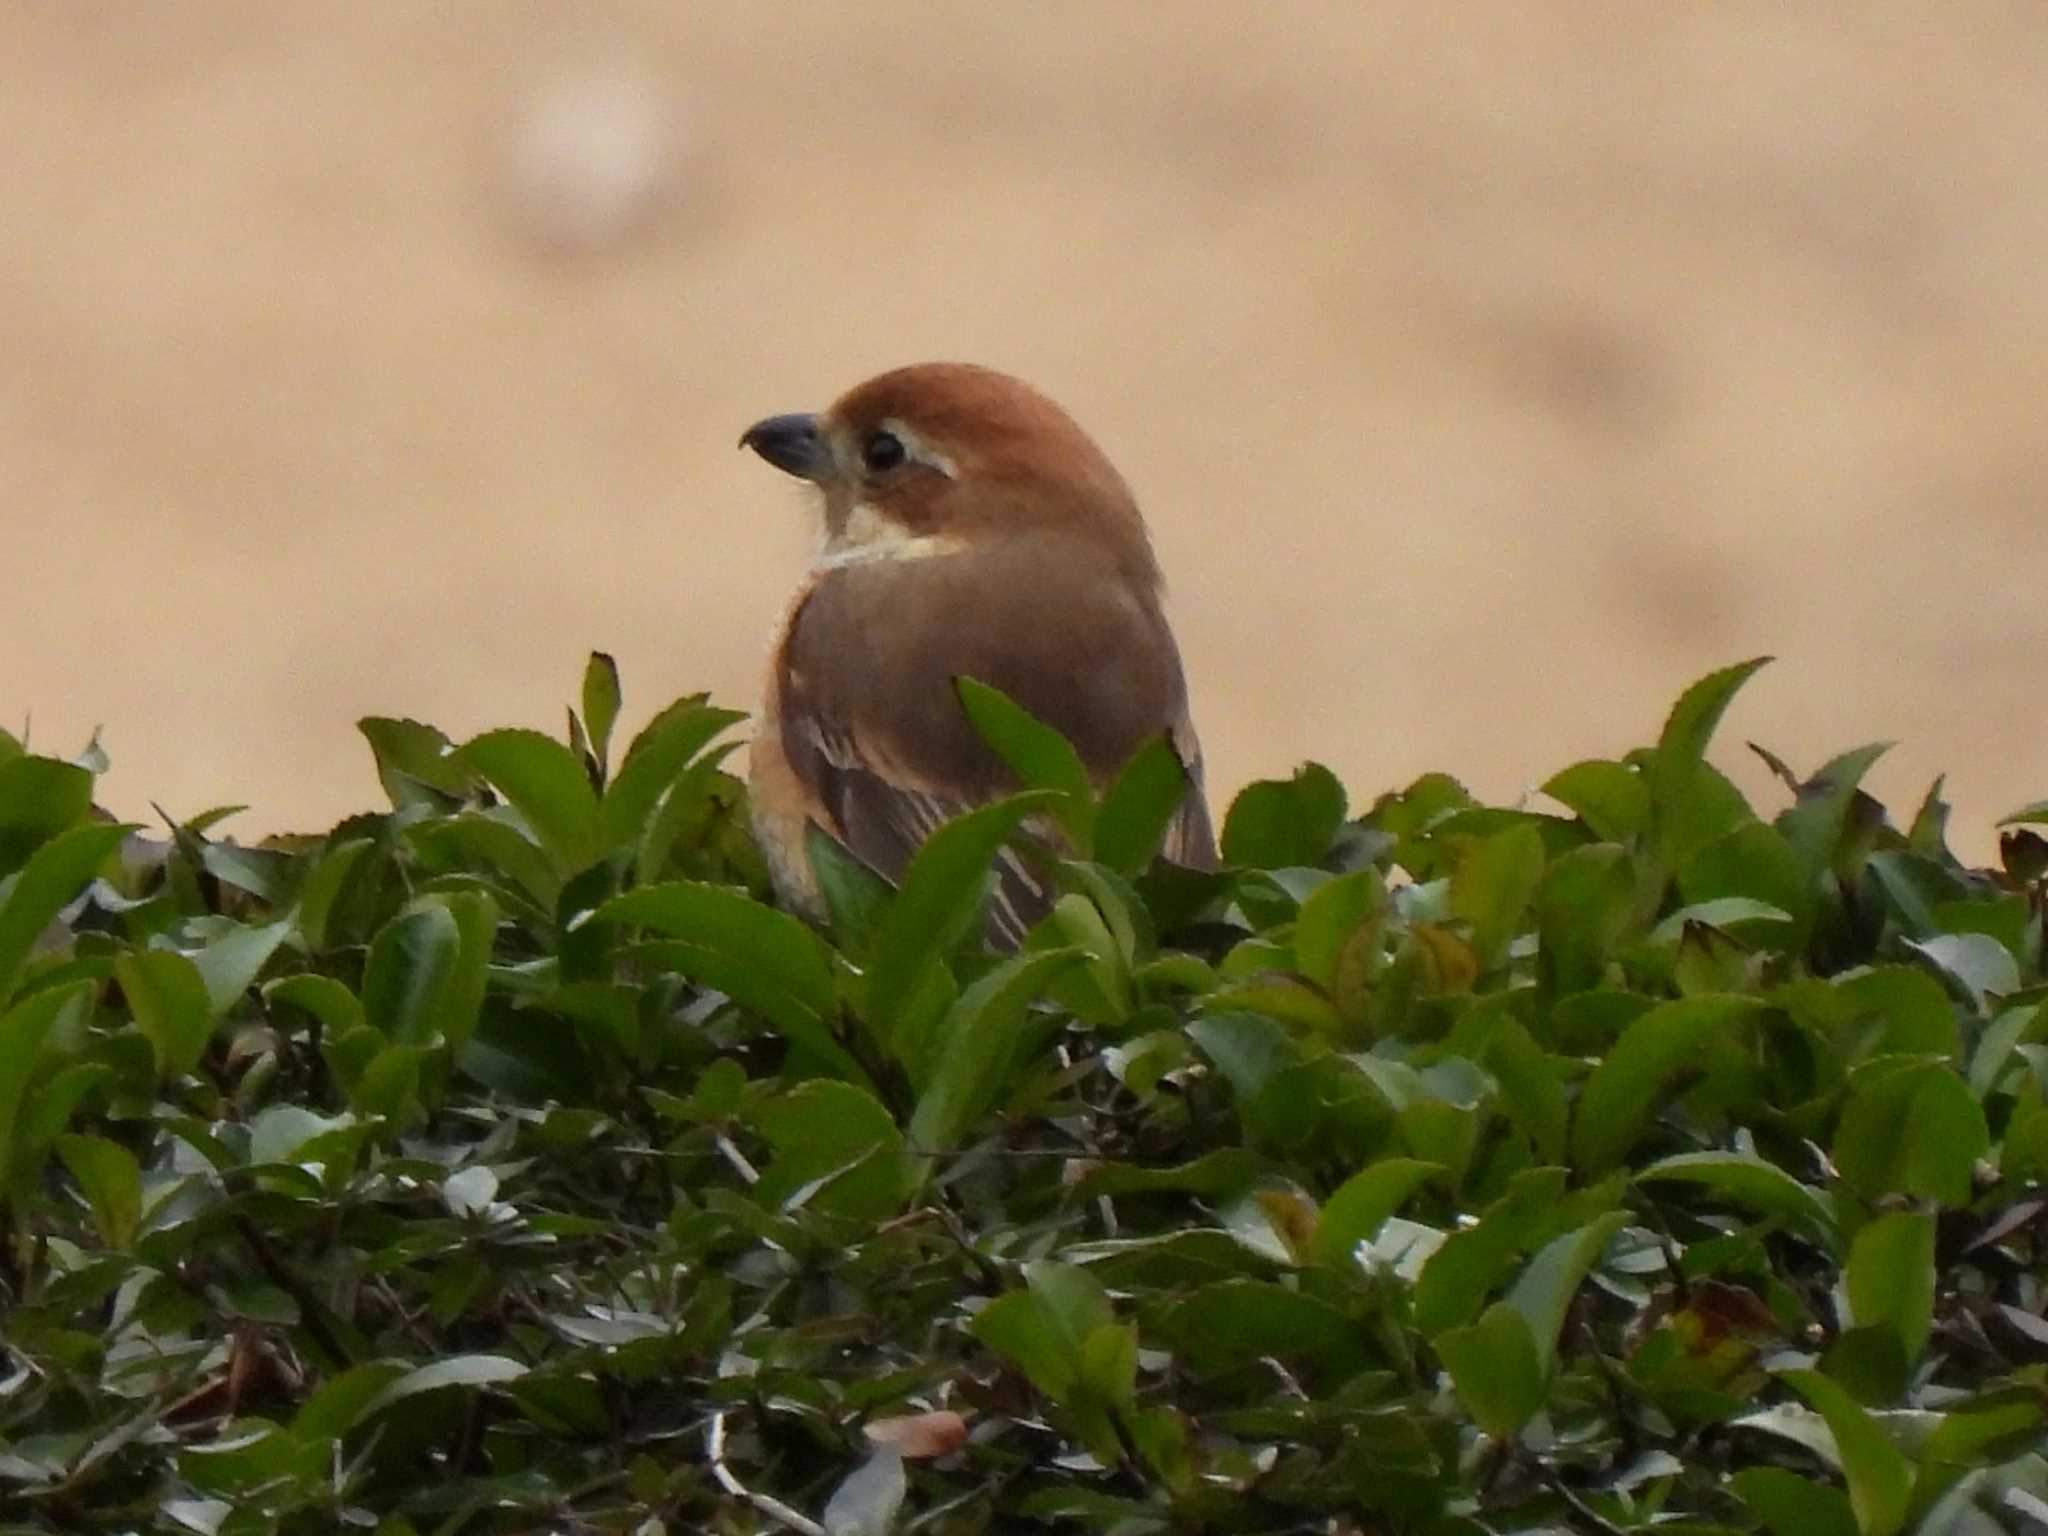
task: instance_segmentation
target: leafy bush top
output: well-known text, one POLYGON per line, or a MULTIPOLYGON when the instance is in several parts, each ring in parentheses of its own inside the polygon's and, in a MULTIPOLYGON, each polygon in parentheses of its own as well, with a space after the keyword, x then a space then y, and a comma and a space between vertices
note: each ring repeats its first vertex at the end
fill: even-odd
POLYGON ((724 737, 739 716, 685 698, 610 761, 618 679, 595 657, 567 738, 494 730, 458 747, 415 721, 363 722, 391 807, 316 836, 238 847, 201 815, 154 844, 93 812, 94 754, 66 763, 0 743, 0 1523, 14 1531, 992 1531, 1768 1531, 1780 1536, 2019 1530, 2048 1513, 2047 990, 2042 951, 2047 804, 2015 815, 2000 870, 1966 870, 1947 852, 1938 784, 1902 833, 1857 786, 1878 750, 1844 753, 1763 820, 1704 755, 1750 663, 1689 689, 1650 749, 1555 774, 1543 808, 1486 806, 1435 774, 1357 814, 1323 768, 1244 789, 1223 822, 1221 872, 1146 867, 1180 785, 1169 754, 1145 752, 1099 800, 1049 733, 985 690, 968 703, 1027 788, 940 831, 893 891, 819 840, 830 938, 769 907, 724 737), (977 920, 990 857, 1026 823, 1051 820, 1069 840, 1059 904, 1020 954, 983 953, 977 920))

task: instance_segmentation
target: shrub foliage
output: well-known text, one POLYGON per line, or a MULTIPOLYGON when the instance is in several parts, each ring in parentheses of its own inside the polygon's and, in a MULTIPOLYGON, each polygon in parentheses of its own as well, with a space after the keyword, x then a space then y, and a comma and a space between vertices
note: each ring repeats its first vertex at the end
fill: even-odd
POLYGON ((1938 784, 1902 831, 1857 787, 1876 747, 1785 778, 1788 805, 1765 820, 1705 757, 1710 735, 1755 663, 1712 675, 1682 696, 1653 747, 1555 774, 1539 806, 1485 806, 1440 774, 1356 810, 1322 767, 1244 789, 1227 811, 1220 872, 1146 867, 1181 784, 1164 747, 1145 752, 1098 800, 1061 741, 987 689, 966 702, 1026 789, 943 828, 893 890, 820 841, 829 936, 767 906, 739 783, 722 767, 738 717, 694 696, 665 710, 614 760, 617 674, 595 656, 565 740, 509 728, 457 745, 416 721, 363 721, 390 807, 314 836, 240 847, 203 814, 153 842, 93 811, 97 748, 68 763, 0 743, 0 1526, 13 1531, 818 1531, 1768 1531, 1774 1536, 2021 1531, 2048 1514, 2048 981, 2042 970, 2046 803, 2012 817, 1999 870, 1968 870, 1947 851, 1938 784), (1019 954, 984 952, 978 916, 990 857, 1026 825, 1062 828, 1061 899, 1019 954))

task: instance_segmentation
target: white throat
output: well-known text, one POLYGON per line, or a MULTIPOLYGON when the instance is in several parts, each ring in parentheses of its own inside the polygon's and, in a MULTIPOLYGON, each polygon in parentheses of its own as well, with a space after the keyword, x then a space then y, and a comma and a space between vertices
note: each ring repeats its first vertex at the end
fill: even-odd
POLYGON ((942 534, 914 534, 897 521, 880 515, 871 503, 861 502, 852 507, 842 529, 836 534, 828 534, 814 562, 814 570, 831 570, 873 563, 921 560, 958 553, 966 548, 965 542, 954 536, 942 534))

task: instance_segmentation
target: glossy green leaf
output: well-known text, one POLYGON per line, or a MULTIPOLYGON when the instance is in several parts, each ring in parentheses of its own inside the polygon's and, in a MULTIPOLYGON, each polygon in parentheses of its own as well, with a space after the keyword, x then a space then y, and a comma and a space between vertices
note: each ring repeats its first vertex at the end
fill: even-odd
POLYGON ((83 1193, 101 1240, 112 1250, 125 1253, 133 1246, 141 1215, 141 1170, 135 1158, 126 1147, 102 1137, 76 1134, 55 1137, 55 1149, 83 1193))
POLYGON ((1893 1211, 1878 1217, 1857 1231, 1850 1250, 1845 1277, 1851 1313, 1859 1326, 1882 1325, 1894 1334, 1908 1363, 1917 1360, 1928 1339, 1936 1301, 1935 1226, 1931 1216, 1919 1211, 1893 1211))
POLYGON ((1443 1171, 1439 1165, 1414 1159, 1394 1158, 1381 1161, 1351 1176, 1323 1202, 1312 1239, 1312 1251, 1318 1262, 1341 1267, 1353 1266, 1359 1245, 1368 1242, 1424 1182, 1443 1171))
POLYGON ((1524 1318, 1536 1350, 1540 1373, 1547 1380, 1554 1366, 1558 1337, 1573 1299, 1614 1236, 1628 1218, 1616 1210, 1551 1240, 1532 1258, 1504 1300, 1524 1318))
POLYGON ((291 922, 285 921, 256 927, 235 925, 224 930, 188 958, 203 982, 211 1010, 216 1018, 224 1017, 240 1001, 293 930, 291 922))
POLYGON ((1856 1519, 1846 1495, 1836 1488, 1781 1467, 1761 1466, 1740 1469, 1729 1478, 1730 1489, 1761 1519, 1772 1536, 1859 1536, 1856 1519))
POLYGON ((1710 674, 1688 689, 1668 717, 1646 774, 1657 845, 1667 867, 1676 869, 1692 851, 1752 817, 1737 814, 1729 802, 1726 782, 1704 762, 1705 751, 1715 730, 1738 689, 1771 658, 1761 657, 1710 674))
POLYGON ((615 660, 605 652, 593 651, 587 661, 581 688, 582 720, 601 775, 608 764, 610 739, 622 702, 620 678, 615 660))
POLYGON ((646 834, 658 806, 687 768, 716 736, 744 717, 740 712, 712 707, 695 698, 681 700, 663 711, 636 737, 605 790, 600 805, 600 836, 608 848, 633 844, 646 834))
POLYGON ((1092 857, 1097 810, 1093 785, 1078 752, 1066 738, 998 690, 966 675, 955 679, 955 686, 970 723, 1015 775, 1021 788, 1053 792, 1045 807, 1066 834, 1075 853, 1084 858, 1092 857))
POLYGON ((318 952, 328 947, 330 922, 344 891, 376 847, 374 839, 356 838, 337 843, 319 858, 306 878, 299 895, 297 927, 308 949, 318 952))
POLYGON ((1787 1371, 1781 1378, 1801 1393, 1824 1418, 1834 1440, 1848 1487, 1849 1499, 1861 1536, 1894 1536, 1905 1524, 1913 1477, 1911 1464, 1864 1409, 1838 1385, 1816 1371, 1787 1371))
POLYGON ((461 798, 469 788, 469 775, 448 738, 435 727, 409 719, 367 717, 358 721, 358 728, 371 747, 380 780, 394 806, 401 809, 421 801, 423 786, 450 798, 461 798))
POLYGON ((88 815, 92 802, 94 776, 76 765, 55 759, 18 753, 0 759, 0 879, 20 868, 37 849, 62 832, 79 824, 88 815))
POLYGON ((1548 1387, 1538 1350, 1523 1314, 1505 1303, 1495 1303, 1475 1323, 1443 1332, 1432 1342, 1464 1406, 1481 1429, 1498 1440, 1511 1440, 1543 1405, 1548 1387))
POLYGON ((1588 760, 1577 763, 1550 778, 1542 786, 1542 792, 1572 810, 1601 841, 1627 844, 1642 835, 1647 828, 1650 812, 1650 792, 1643 775, 1627 764, 1603 760, 1588 760))
POLYGON ((1095 826, 1094 857, 1100 863, 1130 878, 1143 872, 1159 852, 1170 826, 1191 793, 1200 793, 1190 783, 1188 771, 1165 734, 1149 737, 1124 765, 1103 794, 1095 826))
POLYGON ((364 972, 361 1000, 366 1020, 396 1044, 429 1043, 435 1026, 434 1006, 439 989, 454 970, 461 951, 461 930, 453 913, 443 904, 429 902, 414 904, 387 923, 373 938, 364 972))
POLYGON ((1509 1276, 1519 1258, 1547 1235, 1567 1183, 1564 1169, 1536 1168, 1517 1173, 1504 1195, 1487 1208, 1476 1223, 1449 1235, 1423 1268, 1412 1299, 1415 1325, 1426 1336, 1434 1337, 1446 1329, 1467 1324, 1478 1318, 1492 1292, 1509 1276))
POLYGON ((1635 918, 1635 875, 1627 853, 1615 844, 1593 844, 1550 862, 1535 896, 1539 935, 1538 972, 1554 997, 1592 986, 1598 982, 1612 952, 1635 918))
POLYGON ((1631 1023, 1584 1084, 1575 1112, 1572 1143, 1577 1162, 1590 1171, 1606 1171, 1629 1152, 1672 1087, 1703 1065, 1703 1054, 1712 1037, 1746 1027, 1760 1006, 1749 997, 1708 995, 1661 1004, 1631 1023))
POLYGON ((1539 834, 1527 825, 1511 828, 1472 846, 1460 860, 1450 882, 1451 912, 1471 924, 1473 946, 1483 968, 1496 964, 1535 895, 1545 869, 1545 851, 1539 834))
POLYGON ((607 901, 592 914, 593 921, 644 927, 677 940, 682 949, 673 956, 693 978, 717 988, 773 1022, 823 1066, 858 1080, 865 1075, 832 1031, 837 1009, 830 952, 801 921, 728 889, 687 881, 642 887, 607 901))
POLYGON ((882 1221, 899 1213, 909 1188, 910 1171, 899 1130, 885 1108, 862 1087, 829 1079, 816 1079, 799 1085, 763 1104, 754 1114, 755 1123, 776 1154, 755 1188, 754 1197, 770 1208, 801 1208, 859 1221, 882 1221))
POLYGON ((866 996, 867 1021, 883 1042, 892 1040, 896 1027, 928 992, 928 977, 945 966, 945 956, 970 933, 980 918, 993 860, 1028 817, 1046 811, 1055 796, 1036 790, 1004 799, 952 820, 935 832, 911 859, 896 896, 876 925, 866 996))
POLYGON ((1648 1164, 1635 1175, 1639 1181, 1675 1181, 1695 1185, 1715 1193, 1743 1210, 1785 1222, 1802 1233, 1834 1246, 1839 1241, 1833 1207, 1819 1190, 1798 1180, 1774 1164, 1749 1153, 1698 1152, 1673 1155, 1648 1164))
POLYGON ((604 851, 597 796, 581 764, 565 746, 542 733, 524 729, 502 729, 484 733, 461 746, 458 756, 461 766, 490 782, 521 816, 564 878, 587 868, 604 851))
POLYGON ((1342 786, 1326 767, 1306 762, 1288 780, 1259 780, 1239 792, 1226 815, 1220 841, 1224 862, 1245 868, 1274 869, 1320 864, 1345 817, 1347 802, 1342 786))
POLYGON ((102 863, 134 828, 126 824, 92 824, 70 828, 39 845, 0 896, 0 1007, 13 999, 30 949, 61 910, 80 894, 102 863))
POLYGON ((173 1079, 194 1070, 211 1037, 215 1018, 205 981, 190 960, 174 951, 134 951, 116 958, 115 970, 123 995, 139 1029, 150 1041, 160 1078, 173 1079))
POLYGON ((1974 1164, 1989 1148, 1989 1134, 1982 1109, 1964 1082, 1947 1063, 1887 1058, 1856 1073, 1831 1147, 1834 1160, 1847 1182, 1866 1198, 1895 1193, 1925 1198, 1958 1208, 1969 1203, 1974 1164))
POLYGON ((1266 1357, 1302 1364, 1331 1380, 1342 1380, 1364 1367, 1371 1357, 1369 1336, 1358 1322, 1329 1302, 1273 1282, 1235 1278, 1198 1288, 1170 1308, 1161 1321, 1162 1332, 1197 1369, 1210 1370, 1249 1364, 1266 1357))
POLYGON ((1057 1017, 1033 1021, 1027 1011, 1055 976, 1081 961, 1081 953, 1070 948, 1013 955, 965 990, 951 1007, 935 1034, 935 1059, 926 1070, 924 1062, 910 1062, 914 1077, 928 1077, 907 1130, 913 1149, 928 1152, 956 1147, 965 1133, 1006 1093, 1027 1053, 1060 1026, 1057 1017))

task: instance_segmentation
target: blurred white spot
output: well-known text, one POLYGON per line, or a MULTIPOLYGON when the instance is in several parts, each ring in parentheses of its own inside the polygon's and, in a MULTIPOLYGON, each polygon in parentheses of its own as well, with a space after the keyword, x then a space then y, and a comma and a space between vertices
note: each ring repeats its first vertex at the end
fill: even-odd
POLYGON ((531 91, 515 112, 506 144, 505 175, 509 215, 520 234, 542 249, 566 253, 595 252, 638 235, 676 201, 686 145, 675 93, 643 68, 615 65, 559 74, 531 91))

